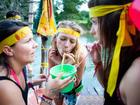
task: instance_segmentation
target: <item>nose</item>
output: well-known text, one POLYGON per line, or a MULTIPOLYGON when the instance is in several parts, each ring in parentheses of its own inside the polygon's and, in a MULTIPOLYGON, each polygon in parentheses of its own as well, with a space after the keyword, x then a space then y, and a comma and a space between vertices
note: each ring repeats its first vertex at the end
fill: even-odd
POLYGON ((70 41, 68 39, 66 42, 65 40, 64 47, 67 48, 70 46, 70 41))
POLYGON ((33 48, 37 48, 38 46, 38 45, 34 39, 33 41, 33 48))
POLYGON ((92 26, 90 30, 90 32, 92 35, 96 35, 96 32, 94 28, 94 27, 93 23, 92 26))

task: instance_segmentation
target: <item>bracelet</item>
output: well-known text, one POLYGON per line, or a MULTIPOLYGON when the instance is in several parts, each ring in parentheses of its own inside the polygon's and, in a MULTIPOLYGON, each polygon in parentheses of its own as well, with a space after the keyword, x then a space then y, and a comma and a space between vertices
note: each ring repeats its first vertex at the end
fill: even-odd
POLYGON ((41 103, 47 103, 47 105, 52 105, 52 99, 49 97, 44 95, 43 94, 41 98, 40 96, 41 100, 41 103))
POLYGON ((45 97, 43 98, 48 99, 52 101, 53 99, 45 95, 42 95, 42 97, 45 97))

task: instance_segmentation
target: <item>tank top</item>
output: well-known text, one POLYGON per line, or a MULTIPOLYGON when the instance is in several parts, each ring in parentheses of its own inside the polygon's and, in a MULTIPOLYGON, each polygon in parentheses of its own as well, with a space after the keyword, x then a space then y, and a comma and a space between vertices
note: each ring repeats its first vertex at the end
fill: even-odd
POLYGON ((26 85, 24 91, 20 86, 20 85, 11 79, 6 76, 0 76, 0 81, 5 80, 7 80, 13 82, 20 90, 22 94, 22 96, 24 100, 26 105, 27 105, 27 101, 28 93, 28 88, 26 74, 26 69, 24 67, 23 72, 23 73, 25 80, 26 85))

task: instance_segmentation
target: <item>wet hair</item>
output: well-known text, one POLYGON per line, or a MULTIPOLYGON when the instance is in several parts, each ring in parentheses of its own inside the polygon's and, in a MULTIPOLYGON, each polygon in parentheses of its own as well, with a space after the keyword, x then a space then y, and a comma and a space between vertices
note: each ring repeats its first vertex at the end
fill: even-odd
MULTIPOLYGON (((26 26, 28 26, 28 24, 26 23, 14 20, 3 20, 5 21, 1 21, 0 24, 0 43, 2 41, 17 31, 22 28, 26 26)), ((6 59, 8 57, 3 53, 1 53, 0 56, 0 66, 2 66, 6 68, 7 68, 8 63, 6 59)), ((12 46, 14 46, 13 44, 12 46)))
MULTIPOLYGON (((104 62, 104 68, 106 72, 105 76, 108 77, 109 73, 109 71, 106 71, 110 69, 111 65, 112 58, 114 51, 114 50, 116 43, 117 38, 116 34, 118 30, 119 26, 120 15, 122 10, 119 10, 108 14, 104 16, 99 17, 97 18, 99 26, 99 33, 101 40, 102 42, 103 40, 104 47, 103 45, 104 49, 104 58, 103 56, 104 62)), ((121 49, 120 60, 120 67, 122 63, 123 62, 129 60, 126 58, 133 56, 132 53, 133 52, 135 52, 138 47, 140 41, 139 34, 140 36, 139 32, 140 33, 137 29, 136 35, 137 34, 135 37, 131 36, 133 41, 133 46, 129 47, 124 47, 121 49)), ((123 5, 129 3, 130 3, 134 0, 90 0, 88 3, 88 7, 90 8, 95 6, 104 5, 123 5)), ((106 78, 105 80, 107 80, 106 78)))
POLYGON ((10 10, 12 11, 8 11, 6 14, 6 18, 8 18, 13 17, 17 15, 20 15, 20 13, 16 11, 10 10))

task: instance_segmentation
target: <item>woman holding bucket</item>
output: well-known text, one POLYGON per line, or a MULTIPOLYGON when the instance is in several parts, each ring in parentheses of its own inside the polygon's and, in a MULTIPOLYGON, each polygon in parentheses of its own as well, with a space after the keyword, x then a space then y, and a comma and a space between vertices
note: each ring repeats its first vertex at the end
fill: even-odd
POLYGON ((140 84, 140 31, 140 21, 138 16, 140 16, 140 7, 136 8, 134 5, 134 3, 140 4, 140 0, 90 0, 88 4, 90 13, 90 16, 92 23, 91 33, 96 36, 98 36, 100 45, 102 45, 103 51, 104 51, 103 62, 102 61, 100 53, 100 48, 99 44, 95 44, 92 48, 91 51, 91 55, 93 59, 93 62, 96 66, 97 71, 99 75, 98 76, 100 81, 103 85, 105 89, 104 95, 105 99, 104 105, 140 105, 140 90, 139 92, 140 84), (133 14, 136 13, 138 14, 133 14))
POLYGON ((63 57, 65 57, 64 62, 64 64, 71 64, 76 66, 77 70, 76 77, 75 88, 71 91, 65 94, 61 94, 61 92, 55 99, 55 101, 56 105, 62 105, 64 97, 67 99, 66 101, 68 105, 75 105, 76 103, 76 87, 78 92, 78 86, 79 88, 81 87, 82 89, 82 85, 81 82, 84 71, 85 65, 85 59, 84 59, 86 55, 86 49, 79 44, 79 40, 78 42, 82 29, 81 31, 81 27, 74 22, 72 21, 62 21, 58 23, 57 32, 52 41, 52 45, 50 49, 49 50, 48 58, 49 68, 50 68, 56 65, 61 64, 63 57))
MULTIPOLYGON (((25 68, 26 64, 31 63, 34 61, 35 53, 35 49, 36 49, 38 45, 37 44, 33 39, 32 31, 31 30, 26 23, 18 21, 12 20, 6 20, 0 22, 0 105, 27 105, 28 87, 27 83, 26 78, 25 68)), ((45 88, 44 95, 40 97, 42 100, 40 105, 51 105, 52 98, 55 96, 56 92, 57 92, 71 82, 73 81, 69 78, 64 80, 60 80, 61 76, 60 74, 56 79, 51 79, 50 77, 47 83, 47 87, 45 88)))

